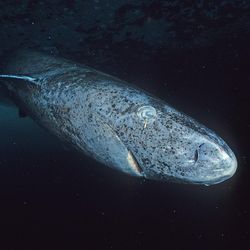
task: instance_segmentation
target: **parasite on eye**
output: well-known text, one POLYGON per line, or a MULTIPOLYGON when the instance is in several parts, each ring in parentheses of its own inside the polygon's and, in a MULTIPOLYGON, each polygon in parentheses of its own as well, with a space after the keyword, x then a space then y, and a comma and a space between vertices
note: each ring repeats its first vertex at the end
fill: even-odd
POLYGON ((147 126, 147 124, 150 124, 154 122, 156 118, 157 114, 156 113, 156 109, 154 107, 150 106, 143 106, 139 108, 137 112, 138 117, 144 121, 144 128, 148 127, 147 126))

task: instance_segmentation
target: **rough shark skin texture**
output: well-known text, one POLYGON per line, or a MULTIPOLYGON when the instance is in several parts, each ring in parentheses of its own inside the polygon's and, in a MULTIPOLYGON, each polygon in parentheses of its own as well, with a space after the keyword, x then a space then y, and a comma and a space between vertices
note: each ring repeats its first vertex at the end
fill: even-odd
POLYGON ((102 73, 91 68, 62 59, 32 51, 18 51, 11 59, 1 77, 3 81, 20 107, 36 121, 63 140, 74 146, 79 150, 110 167, 117 169, 131 175, 160 180, 209 185, 219 183, 229 178, 235 173, 237 166, 235 155, 225 142, 213 132, 186 115, 176 110, 163 101, 112 76, 102 73))

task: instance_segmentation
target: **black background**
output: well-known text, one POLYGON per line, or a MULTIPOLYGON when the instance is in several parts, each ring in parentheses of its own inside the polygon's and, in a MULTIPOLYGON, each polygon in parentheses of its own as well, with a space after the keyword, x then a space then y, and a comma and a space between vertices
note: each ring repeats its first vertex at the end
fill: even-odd
MULTIPOLYGON (((192 116, 219 134, 230 146, 235 153, 238 161, 237 173, 229 180, 217 185, 208 187, 159 182, 132 178, 105 167, 91 159, 64 147, 62 143, 38 126, 28 118, 19 118, 17 108, 4 105, 0 108, 0 249, 201 249, 248 249, 250 240, 250 194, 249 147, 250 113, 249 97, 250 92, 249 49, 250 40, 249 27, 238 16, 248 19, 247 9, 237 14, 237 8, 231 10, 232 18, 223 22, 214 20, 213 28, 202 19, 197 25, 203 24, 209 36, 203 39, 203 43, 196 42, 203 36, 191 32, 191 37, 176 36, 176 48, 168 39, 164 40, 165 45, 148 45, 147 40, 139 43, 137 38, 119 42, 112 38, 107 50, 100 56, 99 52, 103 50, 102 44, 107 42, 106 37, 95 39, 95 34, 82 31, 86 37, 84 41, 74 45, 64 37, 57 37, 40 42, 32 34, 33 29, 44 28, 43 35, 48 38, 52 32, 48 30, 50 20, 27 29, 23 22, 30 23, 39 11, 39 1, 25 1, 21 4, 16 1, 11 1, 1 10, 2 60, 12 50, 22 47, 29 47, 52 52, 89 65, 133 83, 142 88, 165 100, 176 108, 192 116), (224 32, 229 23, 232 28, 224 32), (16 38, 20 31, 24 34, 16 38), (8 36, 9 46, 6 40, 8 36)), ((77 22, 78 17, 74 17, 74 6, 80 1, 58 1, 59 8, 54 9, 52 19, 63 18, 58 9, 68 12, 72 11, 72 19, 68 18, 68 22, 77 22)), ((158 13, 161 8, 156 4, 151 7, 150 3, 161 3, 161 1, 148 1, 152 13, 158 13)), ((188 29, 180 23, 174 21, 175 29, 188 29)), ((122 22, 117 29, 121 29, 127 24, 122 22)), ((108 35, 118 32, 110 29, 108 35)), ((228 1, 241 3, 244 1, 228 1)))

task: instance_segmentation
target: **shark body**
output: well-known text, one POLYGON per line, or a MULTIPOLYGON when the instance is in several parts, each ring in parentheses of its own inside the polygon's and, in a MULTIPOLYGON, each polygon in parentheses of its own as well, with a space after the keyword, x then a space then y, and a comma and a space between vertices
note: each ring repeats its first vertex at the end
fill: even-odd
POLYGON ((229 178, 235 173, 237 166, 235 155, 225 142, 213 132, 190 117, 176 110, 164 101, 152 96, 141 89, 135 88, 123 81, 86 66, 63 59, 33 51, 26 50, 17 52, 9 61, 0 78, 20 107, 38 123, 63 140, 72 145, 79 150, 107 166, 112 167, 130 175, 154 179, 187 183, 211 185, 221 182, 229 178))

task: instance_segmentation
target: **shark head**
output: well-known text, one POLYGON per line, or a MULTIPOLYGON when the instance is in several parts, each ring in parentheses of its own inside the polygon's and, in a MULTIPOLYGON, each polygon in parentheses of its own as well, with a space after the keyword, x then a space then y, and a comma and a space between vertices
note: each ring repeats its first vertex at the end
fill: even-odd
POLYGON ((95 151, 99 153, 97 158, 108 165, 134 176, 142 176, 149 179, 166 180, 171 180, 177 182, 200 184, 209 185, 219 183, 231 177, 235 172, 237 167, 237 163, 235 155, 225 142, 213 132, 193 119, 174 109, 163 101, 155 98, 140 90, 128 87, 113 85, 111 83, 103 85, 98 95, 98 99, 92 107, 91 114, 95 117, 96 123, 99 128, 94 130, 102 131, 99 137, 99 145, 102 145, 101 140, 103 140, 103 146, 101 146, 99 151, 95 147, 95 151))

